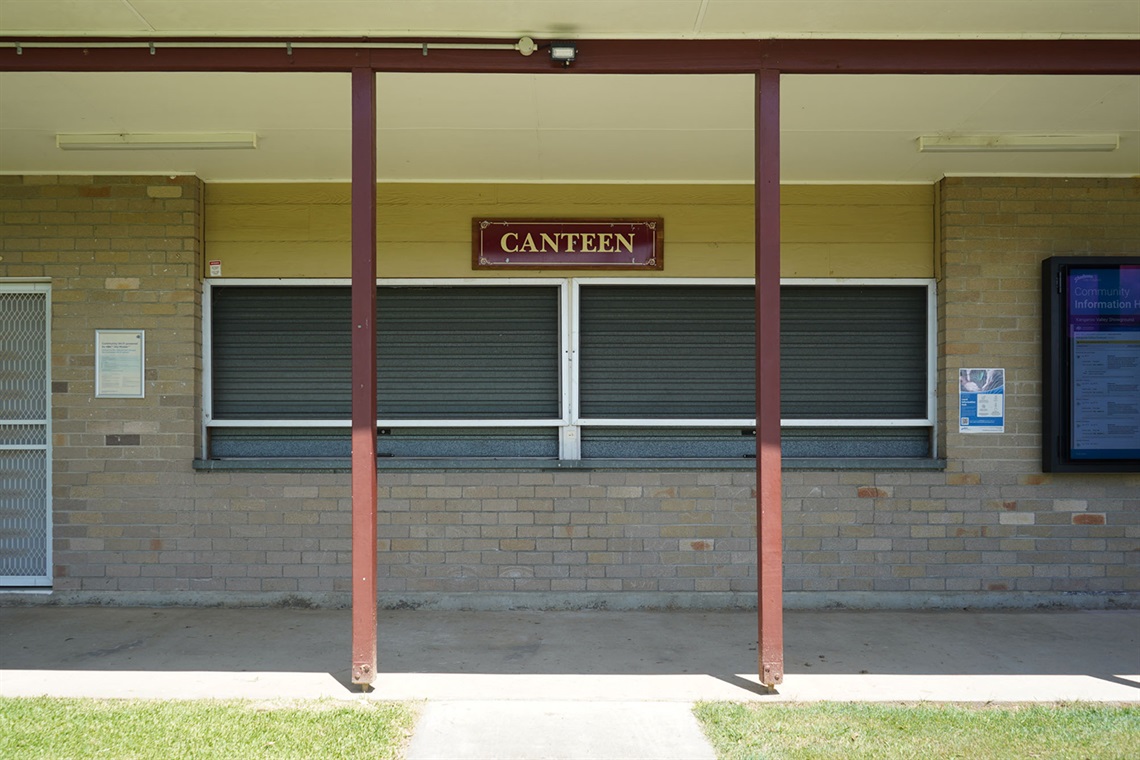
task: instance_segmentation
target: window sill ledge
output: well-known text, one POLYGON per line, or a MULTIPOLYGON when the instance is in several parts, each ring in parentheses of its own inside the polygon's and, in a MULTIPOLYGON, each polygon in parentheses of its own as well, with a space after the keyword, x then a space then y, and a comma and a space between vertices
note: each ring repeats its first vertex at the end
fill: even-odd
MULTIPOLYGON (((376 470, 384 472, 429 471, 577 471, 616 470, 622 471, 733 470, 747 471, 756 469, 755 458, 723 459, 599 459, 569 460, 506 458, 501 459, 489 458, 409 458, 395 459, 379 458, 376 470)), ((199 471, 226 472, 351 472, 351 460, 347 458, 310 459, 264 458, 236 458, 230 459, 193 460, 193 468, 199 471)), ((936 471, 945 469, 946 459, 870 458, 831 459, 825 458, 784 458, 781 466, 783 471, 826 470, 846 470, 883 471, 916 470, 936 471)))

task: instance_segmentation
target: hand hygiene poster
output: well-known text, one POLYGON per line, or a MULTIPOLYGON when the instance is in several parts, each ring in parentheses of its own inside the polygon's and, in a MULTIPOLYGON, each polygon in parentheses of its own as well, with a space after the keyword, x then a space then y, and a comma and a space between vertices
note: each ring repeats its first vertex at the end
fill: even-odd
POLYGON ((959 370, 959 381, 960 433, 1004 433, 1005 409, 1004 398, 1005 392, 1004 369, 982 368, 967 368, 959 370))
POLYGON ((1071 457, 1075 459, 1140 459, 1140 266, 1123 266, 1111 268, 1072 268, 1068 274, 1067 305, 1071 352, 1071 457))

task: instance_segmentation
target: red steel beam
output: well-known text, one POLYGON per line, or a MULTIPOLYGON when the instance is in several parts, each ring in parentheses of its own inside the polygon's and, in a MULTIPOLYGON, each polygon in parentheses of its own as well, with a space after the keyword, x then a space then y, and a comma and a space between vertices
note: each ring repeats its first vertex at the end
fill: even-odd
MULTIPOLYGON (((153 50, 145 39, 46 39, 24 40, 23 48, 0 47, 0 70, 51 71, 230 71, 253 72, 346 71, 365 64, 379 71, 438 73, 540 73, 563 74, 586 73, 750 73, 757 68, 762 51, 757 41, 745 40, 721 41, 687 40, 679 47, 669 40, 579 40, 579 59, 568 67, 552 60, 544 48, 526 57, 515 50, 477 49, 481 45, 514 45, 518 40, 405 40, 305 41, 267 38, 240 41, 202 38, 156 40, 153 50), (412 43, 417 48, 386 48, 382 45, 412 43), (471 45, 474 49, 453 49, 442 45, 471 45), (329 47, 310 47, 324 43, 329 47)), ((17 37, 0 37, 0 43, 19 43, 17 37)))
POLYGON ((376 295, 376 75, 370 67, 353 68, 351 76, 352 99, 351 256, 351 280, 352 352, 351 369, 352 455, 351 459, 352 531, 352 682, 366 687, 375 680, 377 669, 377 450, 376 295))
POLYGON ((780 71, 765 69, 756 76, 755 180, 756 396, 756 467, 758 637, 759 681, 770 688, 782 682, 784 673, 782 571, 782 515, 780 397, 780 123, 779 102, 780 71))
POLYGON ((763 64, 787 74, 941 74, 1008 75, 1026 74, 1085 75, 1124 75, 1140 73, 1140 40, 1068 39, 1064 40, 768 40, 763 43, 763 64))
POLYGON ((577 40, 578 59, 567 68, 552 61, 543 49, 527 57, 510 50, 431 48, 432 44, 513 44, 517 40, 376 40, 356 39, 294 40, 292 49, 283 38, 220 39, 216 38, 157 39, 152 53, 148 40, 137 38, 24 38, 0 35, 0 71, 233 71, 256 72, 344 71, 367 65, 379 71, 420 72, 595 74, 684 74, 753 73, 767 67, 788 74, 1000 74, 1115 75, 1140 74, 1140 39, 1004 40, 577 40), (385 49, 367 46, 395 42, 427 43, 427 49, 385 49), (246 44, 274 43, 275 47, 192 47, 188 44, 246 44), (1 45, 23 42, 21 49, 1 45), (324 43, 329 47, 306 47, 324 43))

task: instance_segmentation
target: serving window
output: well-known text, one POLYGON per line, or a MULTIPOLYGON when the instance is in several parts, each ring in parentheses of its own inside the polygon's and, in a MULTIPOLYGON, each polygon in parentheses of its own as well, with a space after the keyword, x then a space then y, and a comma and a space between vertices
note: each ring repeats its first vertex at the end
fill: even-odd
MULTIPOLYGON (((577 278, 443 281, 380 281, 377 295, 378 454, 386 458, 586 460, 619 459, 735 459, 755 457, 755 288, 750 280, 696 280, 577 278)), ((783 448, 787 458, 930 458, 933 453, 933 284, 927 281, 788 281, 781 286, 781 361, 783 448)), ((351 346, 349 283, 342 281, 214 281, 206 283, 204 457, 318 459, 350 456, 351 346)))

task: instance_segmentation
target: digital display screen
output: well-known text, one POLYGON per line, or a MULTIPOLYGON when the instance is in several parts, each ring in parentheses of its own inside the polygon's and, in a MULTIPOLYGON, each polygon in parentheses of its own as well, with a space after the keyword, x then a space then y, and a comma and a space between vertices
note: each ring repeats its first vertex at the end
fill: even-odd
POLYGON ((1064 274, 1064 294, 1068 343, 1069 407, 1069 457, 1073 460, 1140 460, 1140 265, 1123 264, 1118 266, 1070 266, 1064 274))

